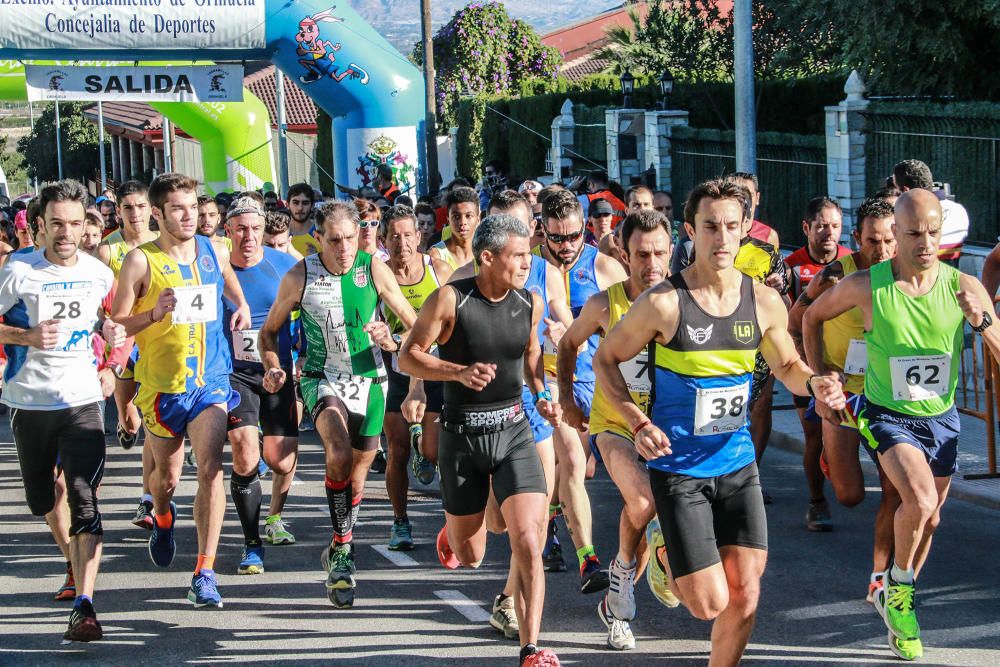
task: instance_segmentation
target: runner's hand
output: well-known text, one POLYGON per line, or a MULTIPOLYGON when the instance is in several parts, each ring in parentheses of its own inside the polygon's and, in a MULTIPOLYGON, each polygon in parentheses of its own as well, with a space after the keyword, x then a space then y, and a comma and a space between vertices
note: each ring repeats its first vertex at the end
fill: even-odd
POLYGON ((294 376, 294 382, 300 382, 301 380, 302 373, 305 363, 305 355, 300 353, 299 357, 296 359, 293 370, 294 376))
POLYGON ((57 347, 59 338, 59 320, 55 319, 40 322, 37 326, 27 330, 27 340, 29 345, 38 349, 47 350, 55 349, 57 347))
POLYGON ((458 374, 457 380, 467 387, 476 391, 480 391, 486 387, 496 376, 496 365, 477 362, 463 368, 458 374))
POLYGON ((102 324, 101 335, 110 348, 117 348, 122 346, 127 338, 124 326, 116 323, 110 319, 105 319, 102 324))
POLYGON ((560 404, 556 402, 553 402, 543 399, 536 402, 536 408, 541 416, 547 420, 553 427, 558 427, 562 417, 562 410, 560 404))
POLYGON ((780 292, 783 288, 785 283, 784 278, 781 274, 777 273, 772 273, 765 278, 765 284, 780 292))
POLYGON ((586 431, 589 427, 589 420, 583 413, 581 408, 577 405, 571 392, 569 395, 561 395, 559 401, 562 411, 562 420, 578 431, 586 431))
POLYGON ((172 288, 167 288, 162 291, 153 307, 151 316, 154 321, 159 322, 163 320, 167 314, 175 310, 178 301, 172 288))
POLYGON ((252 321, 249 305, 245 303, 235 311, 231 318, 230 324, 231 330, 246 330, 250 328, 252 321))
POLYGON ((286 380, 286 374, 284 370, 279 368, 272 368, 267 371, 263 378, 263 388, 270 393, 277 393, 283 386, 286 380))
POLYGON ((972 327, 976 327, 982 325, 984 309, 977 296, 973 293, 968 291, 963 290, 956 292, 956 297, 965 317, 972 327))
POLYGON ((396 342, 393 340, 391 331, 385 321, 375 321, 364 326, 363 330, 369 334, 373 342, 383 350, 390 352, 398 351, 396 342))
POLYGON ((664 432, 651 423, 639 430, 635 437, 635 446, 638 453, 646 460, 652 460, 672 453, 669 440, 664 432))
POLYGON ((105 368, 98 371, 98 378, 100 383, 102 395, 106 400, 108 398, 114 393, 116 378, 113 371, 109 368, 105 368))
POLYGON ((548 318, 544 318, 544 322, 547 326, 543 334, 550 339, 557 347, 566 330, 565 325, 561 322, 548 318))
POLYGON ((813 377, 810 382, 817 404, 824 403, 832 409, 836 411, 843 410, 846 406, 846 401, 838 375, 834 372, 826 375, 818 375, 813 377))
POLYGON ((421 423, 423 419, 426 408, 426 394, 421 384, 409 390, 401 405, 401 412, 404 419, 411 424, 421 423))

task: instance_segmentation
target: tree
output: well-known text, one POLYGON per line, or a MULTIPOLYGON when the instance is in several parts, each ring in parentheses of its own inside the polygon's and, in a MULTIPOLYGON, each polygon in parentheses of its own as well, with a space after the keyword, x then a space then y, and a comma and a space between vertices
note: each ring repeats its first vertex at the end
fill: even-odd
MULTIPOLYGON (((98 131, 96 126, 85 118, 82 112, 86 105, 78 102, 60 103, 60 121, 63 177, 80 179, 93 178, 99 167, 98 131)), ((57 180, 58 174, 55 128, 55 104, 46 106, 36 120, 31 134, 21 138, 18 143, 18 151, 23 155, 29 176, 42 182, 57 180)))
MULTIPOLYGON (((561 57, 556 50, 542 45, 538 35, 531 26, 519 20, 512 20, 501 2, 489 2, 484 4, 472 3, 460 10, 434 36, 435 87, 438 110, 439 130, 445 130, 454 124, 457 102, 463 95, 505 95, 518 91, 523 82, 537 79, 555 81, 561 57)), ((422 44, 418 43, 410 57, 413 62, 422 62, 422 44)))
MULTIPOLYGON (((15 151, 8 152, 6 149, 9 136, 0 134, 0 164, 6 177, 8 185, 12 187, 16 184, 22 184, 28 181, 22 154, 15 151)), ((11 198, 22 193, 16 192, 12 189, 10 192, 11 198)))

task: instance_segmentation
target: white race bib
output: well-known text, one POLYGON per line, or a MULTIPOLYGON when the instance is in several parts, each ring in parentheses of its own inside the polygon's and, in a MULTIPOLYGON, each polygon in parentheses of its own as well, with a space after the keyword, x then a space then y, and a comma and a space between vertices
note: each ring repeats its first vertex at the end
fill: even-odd
POLYGON ((369 390, 372 383, 372 378, 327 373, 326 377, 334 395, 342 401, 350 412, 361 415, 366 415, 369 390))
POLYGON ((749 391, 749 382, 740 385, 725 387, 697 389, 695 406, 694 435, 703 436, 734 432, 745 424, 749 391))
POLYGON ((87 289, 74 288, 44 290, 39 294, 38 311, 39 322, 51 320, 59 320, 59 338, 58 347, 66 349, 75 349, 88 346, 90 342, 90 331, 97 312, 84 312, 88 309, 89 293, 87 289))
POLYGON ((213 321, 217 320, 217 289, 215 284, 178 287, 173 288, 177 301, 175 309, 172 314, 172 324, 195 324, 213 321))
POLYGON ((851 339, 849 345, 844 367, 845 374, 852 375, 864 375, 867 365, 867 352, 865 339, 851 339))
POLYGON ((251 330, 236 330, 232 331, 233 350, 234 358, 239 361, 257 363, 261 363, 260 353, 258 347, 258 340, 259 330, 251 330))
POLYGON ((893 394, 894 400, 909 401, 918 401, 936 398, 946 394, 949 386, 951 358, 947 355, 890 357, 889 361, 893 394))
POLYGON ((630 392, 641 393, 648 394, 651 390, 651 384, 649 376, 648 357, 648 351, 644 351, 631 359, 620 363, 619 369, 627 385, 630 392))

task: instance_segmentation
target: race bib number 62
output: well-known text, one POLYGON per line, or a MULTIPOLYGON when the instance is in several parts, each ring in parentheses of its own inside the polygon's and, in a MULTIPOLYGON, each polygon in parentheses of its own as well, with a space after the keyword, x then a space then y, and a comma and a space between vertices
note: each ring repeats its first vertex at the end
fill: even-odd
POLYGON ((951 359, 947 354, 930 356, 890 357, 890 368, 893 396, 895 400, 908 401, 919 401, 936 398, 944 395, 948 392, 951 370, 951 359))

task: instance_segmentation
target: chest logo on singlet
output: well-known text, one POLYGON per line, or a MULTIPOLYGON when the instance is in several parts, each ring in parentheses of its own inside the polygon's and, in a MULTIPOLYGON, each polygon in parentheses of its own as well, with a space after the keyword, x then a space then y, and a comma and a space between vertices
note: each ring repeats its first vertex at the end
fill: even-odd
POLYGON ((741 343, 748 344, 753 340, 755 328, 753 321, 735 321, 733 327, 733 333, 736 340, 741 343))
POLYGON ((170 275, 176 273, 176 271, 168 264, 164 264, 162 270, 163 275, 170 275))
POLYGON ((214 272, 214 263, 212 260, 212 258, 207 255, 203 255, 199 260, 199 265, 202 270, 208 273, 214 272))
POLYGON ((702 345, 710 340, 714 329, 714 323, 704 328, 696 328, 686 325, 687 335, 696 345, 702 345))
POLYGON ((355 268, 354 272, 353 281, 356 287, 361 288, 366 287, 367 283, 367 278, 365 269, 365 265, 360 265, 355 268))

